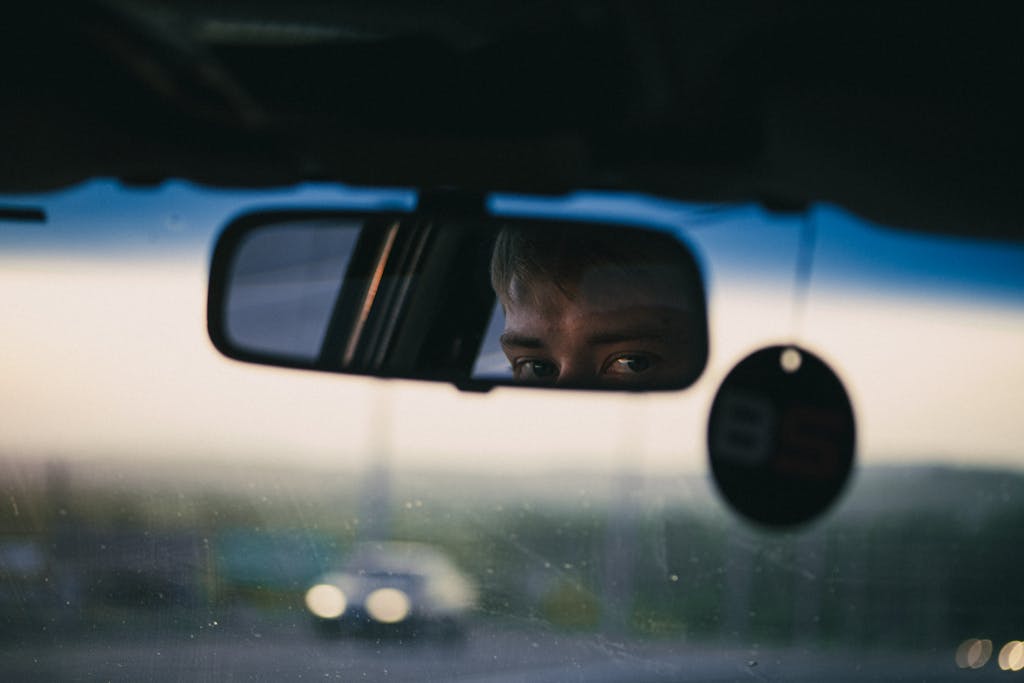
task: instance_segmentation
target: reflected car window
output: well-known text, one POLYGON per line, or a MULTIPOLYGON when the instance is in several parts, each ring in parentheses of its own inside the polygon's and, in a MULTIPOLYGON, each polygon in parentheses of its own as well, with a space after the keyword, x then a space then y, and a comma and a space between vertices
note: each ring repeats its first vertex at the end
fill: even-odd
POLYGON ((311 361, 319 356, 333 307, 360 232, 359 224, 318 226, 308 221, 295 225, 285 224, 250 235, 239 250, 229 283, 231 305, 225 313, 227 332, 234 344, 256 351, 311 361))

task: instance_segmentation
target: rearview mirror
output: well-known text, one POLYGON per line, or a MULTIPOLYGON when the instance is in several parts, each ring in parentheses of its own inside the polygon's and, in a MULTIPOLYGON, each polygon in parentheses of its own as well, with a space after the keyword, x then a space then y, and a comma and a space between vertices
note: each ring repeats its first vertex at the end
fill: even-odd
POLYGON ((247 214, 231 222, 218 241, 212 263, 208 304, 208 327, 215 346, 228 357, 262 364, 356 374, 451 382, 464 389, 485 390, 498 384, 597 389, 662 390, 685 388, 701 375, 707 359, 707 321, 703 282, 694 256, 673 234, 628 226, 426 213, 385 214, 326 211, 284 211, 247 214))

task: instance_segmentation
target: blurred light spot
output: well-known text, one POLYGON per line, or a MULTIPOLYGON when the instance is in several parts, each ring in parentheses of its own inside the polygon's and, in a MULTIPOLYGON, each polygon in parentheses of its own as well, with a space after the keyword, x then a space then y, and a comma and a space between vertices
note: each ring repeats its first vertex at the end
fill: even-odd
POLYGON ((318 584, 309 589, 305 596, 305 602, 308 609, 315 615, 321 618, 330 619, 339 617, 346 611, 347 603, 344 593, 335 586, 327 584, 318 584))
POLYGON ((365 603, 366 610, 370 617, 379 622, 388 624, 402 622, 409 614, 412 605, 407 595, 400 590, 392 588, 383 588, 374 591, 367 596, 365 603))
POLYGON ((992 654, 992 644, 990 640, 986 639, 970 638, 961 643, 956 652, 956 663, 959 668, 964 669, 979 669, 985 666, 992 654))
POLYGON ((787 348, 780 354, 780 363, 783 370, 788 373, 794 373, 799 369, 802 363, 802 357, 799 351, 794 348, 787 348))
POLYGON ((1005 644, 1000 651, 998 657, 998 663, 1001 670, 1018 672, 1024 669, 1024 642, 1018 641, 1010 641, 1005 644))

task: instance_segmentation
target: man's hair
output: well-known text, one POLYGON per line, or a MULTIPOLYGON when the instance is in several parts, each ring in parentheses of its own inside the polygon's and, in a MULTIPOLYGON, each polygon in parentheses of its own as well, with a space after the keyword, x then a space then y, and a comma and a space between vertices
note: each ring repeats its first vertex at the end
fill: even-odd
POLYGON ((501 228, 496 239, 490 265, 491 283, 502 304, 525 298, 529 301, 535 297, 534 286, 538 284, 551 284, 571 300, 575 298, 577 287, 586 273, 598 268, 606 272, 617 273, 632 280, 643 279, 645 271, 663 270, 666 266, 686 271, 686 280, 694 279, 699 285, 700 279, 689 258, 682 258, 682 247, 670 236, 657 232, 588 226, 576 226, 560 224, 510 225, 501 228))

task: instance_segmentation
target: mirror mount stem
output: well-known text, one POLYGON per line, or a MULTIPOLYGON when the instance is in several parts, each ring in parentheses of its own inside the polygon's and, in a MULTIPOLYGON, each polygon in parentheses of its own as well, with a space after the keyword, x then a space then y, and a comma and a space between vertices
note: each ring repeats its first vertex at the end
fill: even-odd
POLYGON ((422 214, 442 214, 450 217, 469 218, 483 217, 487 215, 486 199, 488 194, 482 192, 452 188, 437 188, 429 190, 424 190, 419 195, 417 210, 422 214))

